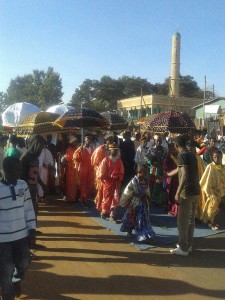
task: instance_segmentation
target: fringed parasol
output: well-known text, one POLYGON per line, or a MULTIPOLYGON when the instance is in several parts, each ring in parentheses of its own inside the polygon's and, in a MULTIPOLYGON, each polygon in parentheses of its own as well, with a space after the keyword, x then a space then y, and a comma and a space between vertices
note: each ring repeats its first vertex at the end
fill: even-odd
POLYGON ((41 112, 28 116, 21 125, 16 127, 15 130, 18 135, 23 135, 23 136, 35 134, 51 134, 51 133, 60 131, 61 127, 54 123, 54 121, 60 116, 57 114, 46 112, 41 112))
POLYGON ((75 127, 80 128, 91 128, 89 129, 97 128, 101 128, 109 126, 108 122, 102 115, 95 111, 89 109, 81 108, 74 108, 74 109, 67 112, 61 116, 56 120, 55 119, 55 124, 59 125, 62 129, 73 128, 75 127))
POLYGON ((111 130, 123 130, 127 128, 128 126, 128 122, 123 117, 116 113, 114 113, 107 111, 108 112, 104 112, 100 114, 109 122, 109 126, 104 129, 111 130))
POLYGON ((149 128, 151 131, 161 133, 165 132, 178 133, 182 134, 183 133, 195 133, 197 130, 194 123, 191 118, 187 115, 180 112, 170 111, 166 112, 154 115, 151 119, 146 121, 145 126, 149 128))

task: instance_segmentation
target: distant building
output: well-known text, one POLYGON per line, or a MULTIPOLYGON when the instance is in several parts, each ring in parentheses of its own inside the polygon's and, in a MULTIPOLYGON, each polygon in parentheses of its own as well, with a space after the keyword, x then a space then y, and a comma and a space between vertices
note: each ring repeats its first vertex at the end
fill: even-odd
POLYGON ((195 117, 198 119, 200 119, 212 117, 216 117, 220 114, 224 114, 225 112, 225 97, 220 97, 215 99, 207 101, 204 104, 202 99, 202 102, 191 109, 193 109, 195 113, 195 117))
POLYGON ((154 95, 147 95, 142 97, 135 97, 119 100, 117 102, 117 108, 119 113, 124 116, 131 120, 138 120, 146 116, 151 116, 151 115, 171 110, 173 110, 189 114, 191 116, 195 117, 195 112, 192 108, 198 104, 202 103, 202 99, 179 97, 175 98, 175 97, 164 96, 154 95))
POLYGON ((205 127, 208 129, 208 133, 214 126, 217 130, 220 129, 224 136, 225 134, 225 97, 219 97, 217 98, 212 100, 206 101, 204 104, 203 102, 198 105, 194 106, 192 109, 194 112, 196 118, 195 123, 197 128, 201 128, 205 127))

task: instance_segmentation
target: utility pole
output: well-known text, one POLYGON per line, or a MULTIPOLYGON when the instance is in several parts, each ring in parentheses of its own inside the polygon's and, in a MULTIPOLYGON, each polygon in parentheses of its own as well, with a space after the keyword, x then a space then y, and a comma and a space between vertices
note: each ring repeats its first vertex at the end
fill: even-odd
POLYGON ((205 106, 206 92, 206 76, 204 76, 204 91, 203 106, 203 127, 205 124, 205 106))
POLYGON ((143 98, 142 87, 140 87, 141 93, 141 103, 140 116, 140 120, 142 117, 142 102, 143 98))

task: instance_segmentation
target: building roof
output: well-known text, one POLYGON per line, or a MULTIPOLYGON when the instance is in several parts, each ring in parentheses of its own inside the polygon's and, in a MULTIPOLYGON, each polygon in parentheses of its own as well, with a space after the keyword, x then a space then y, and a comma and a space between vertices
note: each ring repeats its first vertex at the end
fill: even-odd
MULTIPOLYGON (((208 105, 216 102, 220 100, 225 100, 225 97, 219 97, 208 101, 204 103, 204 105, 208 105)), ((200 104, 193 107, 191 108, 193 109, 197 109, 203 107, 203 103, 200 104)))

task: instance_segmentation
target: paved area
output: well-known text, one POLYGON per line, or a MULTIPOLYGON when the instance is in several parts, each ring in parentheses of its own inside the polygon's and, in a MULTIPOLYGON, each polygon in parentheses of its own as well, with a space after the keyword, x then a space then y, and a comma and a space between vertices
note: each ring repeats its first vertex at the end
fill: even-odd
POLYGON ((92 300, 111 299, 180 299, 225 299, 225 234, 216 235, 205 238, 195 239, 195 252, 188 257, 180 257, 169 254, 170 246, 143 251, 138 250, 124 241, 122 237, 116 235, 100 226, 96 221, 86 215, 81 208, 72 206, 60 200, 52 200, 48 205, 41 204, 38 225, 43 234, 38 237, 37 243, 44 247, 34 253, 38 256, 37 260, 32 261, 23 284, 23 294, 20 299, 66 300, 71 299, 88 299, 92 300))

